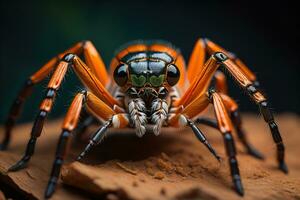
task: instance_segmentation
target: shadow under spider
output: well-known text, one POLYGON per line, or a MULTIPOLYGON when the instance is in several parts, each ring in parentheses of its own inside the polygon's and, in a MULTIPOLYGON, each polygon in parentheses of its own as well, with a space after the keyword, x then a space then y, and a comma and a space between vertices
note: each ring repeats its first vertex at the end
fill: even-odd
MULTIPOLYGON (((167 153, 177 151, 185 146, 191 143, 183 137, 181 137, 179 131, 169 132, 162 131, 162 132, 159 136, 155 136, 151 130, 147 131, 145 135, 140 138, 136 136, 134 130, 125 131, 111 130, 107 135, 100 144, 96 146, 88 153, 84 159, 84 162, 93 163, 100 163, 105 162, 110 160, 131 161, 137 161, 144 160, 150 157, 160 156, 162 152, 167 153), (176 151, 176 147, 178 148, 176 151)), ((74 156, 82 151, 88 142, 84 141, 77 140, 73 145, 72 150, 74 156)))

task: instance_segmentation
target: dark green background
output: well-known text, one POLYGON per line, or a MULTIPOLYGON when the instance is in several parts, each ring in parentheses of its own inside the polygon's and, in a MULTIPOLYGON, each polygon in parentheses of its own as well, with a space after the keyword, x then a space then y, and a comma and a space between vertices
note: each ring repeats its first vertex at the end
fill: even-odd
MULTIPOLYGON (((165 39, 179 46, 187 59, 195 42, 198 37, 207 37, 239 55, 257 74, 271 102, 272 106, 276 112, 286 111, 299 112, 299 58, 298 39, 299 33, 296 29, 299 25, 298 17, 295 6, 287 3, 263 3, 231 1, 214 1, 198 3, 185 1, 180 3, 173 1, 151 1, 128 3, 93 1, 48 1, 48 3, 5 1, 1 1, 1 73, 0 122, 2 123, 17 92, 24 81, 28 77, 50 58, 78 41, 88 39, 93 41, 107 64, 113 56, 114 50, 124 43, 136 39, 165 39)), ((79 90, 81 86, 71 71, 67 77, 57 99, 56 105, 51 117, 55 117, 63 114, 75 92, 79 90)), ((46 81, 41 85, 37 86, 34 94, 27 103, 21 121, 32 120, 45 89, 46 81)), ((230 92, 239 102, 243 111, 257 111, 256 107, 248 100, 240 89, 230 81, 230 92)))

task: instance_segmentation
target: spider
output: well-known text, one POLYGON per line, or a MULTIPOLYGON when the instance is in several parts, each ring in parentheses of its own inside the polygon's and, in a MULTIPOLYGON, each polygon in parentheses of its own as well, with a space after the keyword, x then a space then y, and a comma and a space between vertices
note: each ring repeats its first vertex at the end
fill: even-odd
POLYGON ((62 124, 62 132, 60 136, 50 177, 44 197, 49 198, 54 193, 64 159, 67 153, 70 137, 77 126, 81 112, 85 109, 89 113, 83 121, 83 126, 88 126, 90 122, 87 117, 93 117, 102 122, 102 126, 93 134, 86 147, 76 159, 81 160, 93 147, 101 142, 106 132, 110 127, 119 128, 131 127, 135 128, 136 136, 141 137, 146 133, 146 126, 152 125, 154 135, 159 135, 162 127, 190 127, 198 140, 203 143, 216 159, 221 159, 196 124, 204 124, 218 129, 223 136, 233 184, 236 192, 243 197, 244 191, 239 171, 235 145, 232 133, 235 129, 240 140, 249 154, 259 159, 263 159, 263 155, 254 148, 248 141, 243 130, 237 103, 228 95, 226 77, 221 69, 229 72, 240 87, 244 89, 258 106, 265 121, 269 126, 272 136, 277 148, 277 157, 279 169, 287 174, 288 170, 284 160, 284 145, 265 96, 259 89, 259 84, 256 77, 240 59, 208 39, 198 39, 195 45, 186 68, 184 58, 178 49, 168 42, 160 41, 136 41, 124 46, 117 52, 110 65, 110 72, 108 72, 99 54, 91 41, 81 41, 69 49, 53 58, 29 78, 12 105, 5 127, 5 136, 0 149, 6 149, 9 142, 12 129, 27 97, 31 94, 32 87, 40 82, 52 73, 45 96, 40 105, 31 133, 24 156, 15 164, 10 167, 8 171, 16 171, 26 167, 34 151, 37 140, 41 133, 46 119, 53 106, 56 94, 67 71, 72 68, 86 89, 75 95, 62 124), (208 118, 204 116, 199 117, 209 105, 213 106, 216 119, 208 118), (82 54, 85 62, 79 59, 82 54))

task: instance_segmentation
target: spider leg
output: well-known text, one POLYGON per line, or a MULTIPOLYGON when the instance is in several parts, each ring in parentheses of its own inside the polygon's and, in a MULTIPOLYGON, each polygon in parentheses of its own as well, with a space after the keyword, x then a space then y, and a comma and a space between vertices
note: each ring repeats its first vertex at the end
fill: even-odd
POLYGON ((64 61, 60 62, 51 79, 48 85, 48 88, 45 96, 40 106, 40 109, 34 123, 33 128, 32 126, 31 136, 28 142, 26 149, 25 154, 17 163, 10 167, 8 171, 16 171, 19 169, 24 168, 31 157, 34 153, 35 146, 37 139, 41 134, 45 120, 52 107, 54 99, 56 95, 56 91, 59 87, 68 67, 68 63, 64 61))
POLYGON ((11 132, 15 124, 16 120, 19 116, 23 107, 23 104, 26 98, 31 95, 33 83, 31 80, 27 80, 29 81, 26 81, 23 87, 19 93, 13 104, 10 109, 8 118, 7 119, 5 123, 5 134, 3 140, 0 144, 0 150, 4 150, 7 149, 9 143, 11 138, 11 132))
POLYGON ((228 59, 226 55, 222 53, 216 53, 214 54, 226 69, 232 74, 235 79, 239 84, 239 85, 243 87, 255 103, 259 105, 260 111, 263 116, 265 121, 269 126, 273 139, 273 140, 277 146, 277 158, 279 166, 279 169, 283 171, 284 173, 288 173, 288 169, 284 159, 284 154, 285 148, 277 125, 274 119, 274 117, 271 111, 268 106, 268 102, 265 96, 259 91, 257 89, 252 81, 248 79, 235 63, 229 59, 228 59))
MULTIPOLYGON (((212 101, 218 122, 218 128, 223 135, 227 154, 229 155, 229 161, 233 182, 236 190, 241 196, 244 193, 237 162, 235 155, 236 155, 235 147, 231 133, 232 131, 232 126, 231 121, 227 113, 226 108, 221 98, 218 94, 214 92, 210 92, 209 94, 204 94, 200 95, 193 101, 189 104, 178 111, 171 116, 169 120, 169 124, 173 126, 179 126, 186 123, 183 119, 187 118, 191 119, 195 117, 205 109, 212 101)), ((211 126, 216 127, 215 121, 206 121, 207 124, 211 126)))
POLYGON ((84 109, 81 114, 80 119, 78 125, 74 131, 73 131, 76 136, 76 140, 80 141, 80 137, 81 139, 84 134, 85 134, 88 127, 93 124, 98 124, 98 122, 95 117, 91 115, 84 109))
POLYGON ((185 106, 194 101, 198 96, 202 97, 207 90, 209 86, 211 80, 214 74, 219 67, 222 66, 230 73, 238 84, 247 92, 254 102, 258 105, 266 123, 268 123, 274 141, 277 146, 277 158, 279 166, 279 169, 286 173, 288 172, 287 166, 284 160, 284 154, 285 148, 277 125, 275 121, 272 113, 268 107, 268 103, 266 97, 259 91, 257 89, 254 84, 244 73, 239 67, 223 53, 219 52, 215 52, 206 62, 201 71, 197 76, 197 78, 191 84, 181 98, 174 102, 174 106, 178 107, 181 106, 185 106))
POLYGON ((235 147, 234 140, 231 133, 233 128, 232 129, 232 124, 228 114, 226 108, 220 95, 214 91, 212 89, 209 93, 209 98, 211 98, 212 103, 214 107, 215 114, 217 119, 219 128, 223 136, 225 144, 227 154, 229 157, 229 163, 231 172, 232 180, 234 184, 235 189, 242 197, 244 194, 243 186, 242 184, 238 166, 238 163, 236 157, 236 151, 235 147))
POLYGON ((218 155, 214 149, 210 144, 203 133, 191 120, 187 119, 187 125, 191 127, 195 135, 198 139, 200 141, 206 146, 209 151, 213 154, 216 159, 220 162, 221 160, 220 156, 218 155))
POLYGON ((251 80, 256 87, 260 86, 259 85, 259 83, 255 74, 239 59, 236 55, 231 52, 229 52, 215 43, 211 41, 208 39, 204 39, 205 46, 207 51, 209 55, 211 55, 217 52, 222 52, 226 54, 230 59, 234 61, 237 66, 249 80, 251 80))
MULTIPOLYGON (((231 113, 231 119, 235 128, 237 132, 238 137, 246 149, 248 154, 253 156, 256 158, 260 159, 264 159, 264 156, 250 144, 249 143, 245 134, 241 126, 240 127, 241 120, 239 114, 239 112, 233 112, 235 113, 231 113)), ((195 123, 199 124, 203 124, 219 130, 218 124, 216 120, 214 119, 202 117, 200 117, 195 120, 195 123)))
POLYGON ((230 97, 224 94, 220 93, 219 93, 227 109, 230 113, 230 116, 237 133, 238 137, 246 149, 248 153, 249 154, 259 159, 263 159, 264 158, 263 155, 250 144, 242 127, 242 123, 238 107, 237 103, 230 97))
POLYGON ((197 77, 194 79, 186 90, 181 97, 181 98, 174 102, 174 106, 177 107, 181 106, 186 106, 196 99, 199 96, 203 96, 204 93, 206 93, 214 74, 219 66, 217 59, 214 58, 214 56, 211 56, 205 63, 201 68, 201 69, 198 73, 193 76, 197 77))
POLYGON ((209 100, 206 95, 202 95, 204 96, 199 96, 194 102, 190 104, 185 107, 181 107, 181 109, 177 109, 177 111, 171 115, 170 115, 168 123, 172 126, 176 127, 179 126, 187 126, 191 127, 195 135, 208 149, 215 157, 218 161, 220 161, 220 157, 218 156, 216 152, 213 148, 209 143, 205 136, 201 131, 193 122, 191 119, 196 116, 202 111, 209 105, 209 100))
POLYGON ((67 154, 67 151, 69 148, 71 134, 73 129, 77 126, 78 120, 86 94, 86 91, 83 91, 75 96, 74 100, 70 106, 63 123, 62 130, 62 132, 59 139, 59 142, 56 149, 55 158, 47 188, 45 194, 45 198, 49 198, 53 193, 60 173, 61 167, 67 154))
POLYGON ((83 53, 86 61, 92 71, 102 84, 106 86, 110 81, 106 71, 105 66, 101 58, 93 44, 89 41, 84 41, 78 43, 70 48, 64 52, 51 59, 27 80, 26 81, 24 87, 20 91, 17 97, 11 107, 9 113, 8 117, 5 124, 5 135, 3 140, 0 144, 0 150, 6 150, 9 143, 11 136, 11 132, 15 124, 17 119, 20 115, 24 104, 26 99, 30 96, 33 86, 39 83, 47 77, 53 70, 57 66, 58 62, 62 59, 65 54, 69 53, 78 54, 78 55, 83 53))
POLYGON ((40 110, 36 118, 31 132, 31 136, 26 148, 25 155, 15 164, 9 168, 9 171, 16 171, 22 168, 24 168, 34 153, 34 151, 37 139, 41 134, 43 127, 45 121, 49 112, 51 111, 54 101, 57 92, 66 73, 68 68, 73 66, 74 70, 85 86, 86 86, 97 96, 107 104, 112 107, 115 105, 121 104, 115 99, 114 99, 101 83, 92 73, 88 68, 76 55, 72 54, 66 54, 59 63, 48 84, 47 91, 45 97, 40 106, 40 110))
POLYGON ((85 148, 80 154, 77 158, 77 162, 78 161, 82 160, 85 155, 96 145, 100 144, 100 143, 103 139, 108 129, 112 124, 112 120, 108 120, 105 124, 98 129, 93 135, 88 144, 85 148))
POLYGON ((222 98, 228 112, 230 112, 230 117, 233 123, 235 129, 237 133, 239 139, 242 143, 246 149, 248 154, 254 156, 255 158, 262 159, 264 158, 263 155, 250 144, 243 129, 240 114, 238 107, 238 105, 232 98, 228 96, 227 84, 226 78, 224 73, 220 71, 216 71, 214 78, 216 90, 220 95, 222 98))
POLYGON ((129 118, 127 114, 123 113, 118 113, 117 111, 113 110, 96 96, 92 94, 90 94, 87 99, 87 108, 88 106, 90 112, 94 113, 94 115, 99 116, 106 121, 103 125, 103 126, 99 128, 90 140, 89 143, 81 153, 78 157, 77 160, 81 160, 86 154, 88 152, 92 149, 91 148, 100 143, 105 135, 106 132, 109 127, 112 126, 115 128, 123 128, 128 126, 129 124, 129 118))
POLYGON ((219 92, 224 94, 228 94, 228 89, 226 77, 224 73, 222 71, 218 70, 217 70, 214 75, 215 87, 218 93, 219 92))
POLYGON ((196 77, 195 74, 199 74, 200 73, 205 62, 206 53, 205 48, 205 44, 204 40, 200 38, 196 43, 191 54, 189 61, 188 60, 187 74, 189 82, 192 83, 196 77))
POLYGON ((195 123, 199 124, 203 124, 205 125, 219 130, 218 124, 216 120, 214 119, 204 117, 200 117, 196 119, 195 122, 195 123))
MULTIPOLYGON (((121 127, 125 127, 128 125, 128 121, 124 113, 118 113, 111 108, 99 98, 90 92, 83 91, 76 95, 65 117, 62 127, 62 132, 58 143, 51 173, 45 193, 45 197, 48 198, 54 193, 55 189, 61 169, 62 164, 63 165, 67 152, 69 148, 70 138, 75 133, 73 133, 78 123, 78 120, 83 107, 84 106, 88 107, 88 109, 99 117, 107 121, 104 125, 100 130, 101 134, 92 140, 96 142, 104 136, 104 132, 106 131, 108 127, 112 125, 117 128, 121 127)), ((87 153, 87 149, 84 153, 87 153)))

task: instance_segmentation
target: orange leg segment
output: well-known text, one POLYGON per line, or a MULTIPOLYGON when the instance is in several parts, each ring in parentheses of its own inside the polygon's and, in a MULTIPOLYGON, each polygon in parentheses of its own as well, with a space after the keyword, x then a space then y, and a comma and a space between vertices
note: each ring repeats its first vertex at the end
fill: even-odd
MULTIPOLYGON (((182 98, 174 102, 174 105, 177 107, 183 106, 184 107, 188 105, 192 100, 196 99, 197 95, 202 96, 207 90, 213 75, 219 66, 223 66, 233 77, 240 86, 245 90, 256 104, 258 104, 260 111, 263 116, 265 121, 269 126, 273 139, 276 144, 277 148, 277 157, 279 169, 286 173, 289 171, 284 160, 285 154, 285 149, 279 130, 272 113, 268 107, 268 103, 266 97, 256 88, 256 84, 248 78, 249 74, 247 74, 233 61, 227 57, 224 53, 220 52, 214 52, 210 58, 205 64, 201 72, 189 87, 183 95, 182 98)), ((215 50, 211 45, 207 43, 208 46, 211 46, 207 51, 213 51, 215 50)), ((217 50, 222 50, 221 48, 217 50)))
POLYGON ((263 155, 250 144, 246 136, 245 132, 242 127, 242 122, 240 114, 237 103, 230 97, 224 94, 220 93, 219 93, 224 103, 227 110, 230 114, 230 116, 235 128, 239 139, 242 143, 246 149, 248 154, 254 156, 255 158, 262 159, 264 158, 263 155))
POLYGON ((254 73, 239 59, 233 54, 227 51, 223 48, 211 41, 207 39, 205 39, 205 43, 207 46, 207 50, 210 55, 211 55, 217 52, 222 52, 226 55, 232 60, 233 60, 248 79, 254 82, 256 81, 256 77, 254 73))
POLYGON ((183 95, 180 99, 174 102, 174 106, 178 107, 182 105, 185 106, 192 102, 193 100, 197 98, 197 96, 201 96, 206 92, 208 87, 213 76, 213 75, 219 66, 218 60, 214 58, 216 57, 211 56, 208 61, 204 65, 202 70, 196 75, 194 80, 190 85, 183 95))
POLYGON ((211 98, 218 124, 220 130, 223 136, 229 163, 230 167, 231 174, 235 189, 242 197, 244 193, 244 192, 239 171, 238 164, 236 157, 236 151, 235 147, 234 140, 231 133, 232 133, 233 128, 232 123, 228 114, 224 103, 220 95, 214 91, 210 91, 210 98, 211 98))
POLYGON ((168 122, 170 126, 177 127, 189 126, 193 131, 198 140, 204 144, 210 152, 214 155, 216 159, 220 161, 220 157, 217 154, 213 148, 209 143, 205 136, 201 131, 194 123, 191 119, 193 118, 203 111, 208 105, 210 103, 208 98, 207 95, 203 95, 201 96, 200 96, 191 103, 185 107, 182 106, 177 109, 175 113, 174 113, 169 117, 169 121, 168 122))
POLYGON ((43 127, 45 121, 49 112, 51 111, 56 94, 67 71, 70 66, 73 66, 76 73, 83 83, 104 102, 113 108, 115 104, 119 104, 108 92, 101 83, 92 73, 87 67, 76 55, 72 54, 66 54, 59 63, 48 84, 48 89, 45 97, 40 106, 40 110, 36 118, 31 132, 31 136, 26 149, 25 155, 14 165, 8 170, 15 171, 19 169, 24 168, 34 153, 34 151, 37 139, 41 134, 43 127))
POLYGON ((45 193, 45 197, 47 198, 51 197, 51 196, 55 190, 55 187, 57 183, 61 168, 63 164, 65 158, 70 147, 72 132, 76 127, 77 125, 80 114, 84 101, 86 92, 84 91, 82 92, 77 94, 74 99, 68 110, 68 111, 64 119, 62 127, 62 132, 60 136, 58 144, 56 149, 55 158, 51 172, 50 179, 49 179, 47 188, 45 193))
POLYGON ((233 75, 235 79, 247 92, 253 100, 255 102, 259 105, 260 111, 263 116, 265 121, 269 126, 272 136, 274 142, 275 142, 277 149, 277 159, 279 167, 279 169, 283 171, 284 173, 288 173, 288 169, 284 159, 285 155, 285 147, 283 143, 282 138, 277 125, 275 121, 274 117, 272 113, 268 107, 268 103, 266 98, 265 97, 261 92, 257 90, 254 83, 248 79, 234 62, 227 58, 224 54, 220 53, 216 53, 220 55, 217 55, 221 58, 220 60, 227 70, 233 75))
POLYGON ((214 75, 215 82, 215 86, 217 91, 222 93, 224 94, 228 94, 228 88, 225 74, 224 73, 220 71, 216 71, 216 73, 214 75))
POLYGON ((66 56, 66 58, 70 64, 74 64, 73 65, 75 72, 86 87, 90 89, 97 97, 101 98, 104 102, 112 107, 115 105, 121 106, 121 105, 106 89, 103 85, 95 76, 84 63, 78 56, 71 54, 70 54, 66 56))
MULTIPOLYGON (((5 135, 4 139, 0 145, 0 150, 6 149, 10 140, 11 132, 17 119, 21 113, 25 100, 30 96, 32 89, 33 85, 40 83, 43 80, 53 71, 59 62, 63 57, 67 53, 71 53, 79 55, 83 53, 87 63, 97 79, 103 84, 101 85, 107 86, 110 81, 106 71, 105 66, 100 56, 94 46, 90 41, 84 41, 76 44, 64 52, 51 59, 29 78, 22 89, 19 93, 10 110, 7 120, 5 124, 5 135)), ((51 108, 52 104, 52 100, 45 100, 44 103, 46 105, 41 105, 47 109, 51 108)), ((57 83, 50 83, 54 85, 57 83)))
POLYGON ((205 62, 205 54, 206 56, 205 47, 205 42, 202 40, 204 39, 199 39, 196 43, 193 50, 188 63, 187 74, 189 82, 191 83, 193 82, 195 78, 195 74, 199 74, 200 73, 205 62))
POLYGON ((101 100, 90 92, 83 91, 77 94, 71 104, 63 122, 62 128, 62 132, 60 136, 56 151, 55 159, 53 165, 47 188, 45 192, 45 197, 47 198, 51 197, 55 190, 56 185, 58 180, 61 169, 68 151, 71 138, 72 132, 77 126, 80 113, 84 104, 88 106, 90 111, 97 114, 96 116, 101 118, 108 122, 112 122, 113 127, 124 127, 128 126, 129 122, 124 113, 118 113, 120 114, 115 113, 112 109, 101 100))

